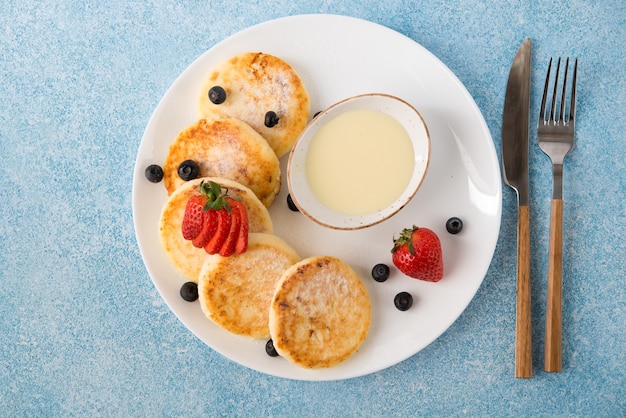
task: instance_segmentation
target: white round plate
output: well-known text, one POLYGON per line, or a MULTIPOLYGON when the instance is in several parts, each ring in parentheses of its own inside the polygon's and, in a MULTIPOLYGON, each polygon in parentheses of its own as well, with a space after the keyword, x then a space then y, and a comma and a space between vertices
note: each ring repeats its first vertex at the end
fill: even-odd
POLYGON ((191 64, 176 80, 157 106, 146 128, 137 156, 133 186, 133 214, 138 244, 146 267, 157 289, 172 311, 196 336, 222 355, 249 368, 271 375, 300 380, 330 380, 350 378, 375 372, 400 362, 417 353, 441 335, 459 316, 470 302, 481 284, 490 264, 496 245, 501 219, 501 188, 499 164, 490 133, 477 106, 463 85, 443 63, 416 42, 388 28, 361 19, 332 15, 300 15, 270 21, 242 31, 217 44, 191 64), (281 192, 270 209, 276 232, 303 257, 328 254, 343 258, 362 276, 372 300, 372 321, 368 337, 356 354, 340 365, 329 369, 309 370, 298 367, 281 358, 270 357, 264 352, 265 341, 254 341, 225 332, 203 316, 198 302, 187 303, 179 295, 179 288, 185 280, 174 270, 160 246, 158 235, 158 219, 168 196, 162 183, 152 184, 145 179, 144 168, 151 164, 163 164, 170 144, 181 129, 197 120, 198 97, 204 77, 212 67, 233 55, 251 51, 259 51, 275 55, 290 63, 303 79, 311 98, 312 114, 346 97, 378 91, 400 97, 417 107, 425 120, 431 136, 431 159, 428 173, 419 191, 409 205, 389 220, 371 228, 355 231, 334 231, 320 226, 299 213, 290 211, 287 206, 286 157, 281 158, 283 180, 281 192), (391 258, 392 237, 413 224, 432 229, 440 236, 444 257, 444 277, 439 283, 427 283, 406 277, 393 268, 391 258), (409 311, 401 312, 394 307, 393 298, 400 290, 412 293, 415 303, 409 311), (379 283, 371 279, 370 271, 375 263, 386 263, 392 267, 392 272, 387 282, 379 283), (464 230, 458 236, 446 233, 445 222, 452 215, 464 221, 464 230))

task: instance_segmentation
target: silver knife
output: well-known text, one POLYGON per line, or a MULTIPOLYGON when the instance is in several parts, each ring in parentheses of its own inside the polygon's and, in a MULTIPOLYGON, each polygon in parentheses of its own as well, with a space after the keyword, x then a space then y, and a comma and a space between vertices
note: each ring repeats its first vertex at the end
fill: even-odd
POLYGON ((506 184, 516 190, 518 199, 517 266, 515 372, 515 376, 519 378, 532 378, 532 348, 530 272, 530 250, 528 158, 528 152, 530 85, 531 39, 527 38, 520 47, 513 61, 509 75, 504 104, 502 130, 502 149, 503 171, 504 180, 506 184))

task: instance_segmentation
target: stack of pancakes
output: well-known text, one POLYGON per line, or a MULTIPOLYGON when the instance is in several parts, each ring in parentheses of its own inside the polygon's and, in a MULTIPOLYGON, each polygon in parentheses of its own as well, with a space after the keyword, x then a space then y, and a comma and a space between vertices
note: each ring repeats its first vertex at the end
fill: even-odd
POLYGON ((169 196, 160 218, 159 235, 162 246, 172 264, 182 276, 198 284, 200 306, 206 316, 227 331, 252 338, 272 338, 277 352, 297 365, 309 368, 330 367, 343 361, 356 351, 367 335, 371 312, 370 301, 366 288, 356 273, 345 262, 333 257, 310 257, 304 260, 284 241, 273 233, 273 224, 267 208, 272 204, 281 187, 280 158, 289 151, 308 121, 310 108, 308 94, 299 76, 287 63, 272 55, 260 53, 243 53, 218 65, 208 74, 199 103, 199 120, 181 131, 171 144, 164 166, 164 184, 169 196), (248 212, 249 228, 249 246, 245 253, 228 257, 207 254, 182 237, 181 229, 186 203, 190 196, 198 194, 201 181, 215 181, 243 202, 248 212), (199 167, 199 178, 185 182, 178 175, 178 167, 184 160, 193 160, 199 167), (209 100, 208 91, 217 85, 226 91, 226 100, 218 105, 209 100), (274 126, 265 126, 265 114, 272 111, 279 120, 274 126))
POLYGON ((279 159, 290 150, 308 121, 310 110, 309 96, 299 76, 289 64, 274 56, 262 53, 243 53, 220 64, 210 72, 200 94, 199 107, 199 120, 181 131, 170 147, 164 166, 164 183, 169 195, 184 182, 177 174, 178 167, 184 160, 193 160, 199 165, 200 171, 199 177, 212 176, 234 180, 253 190, 266 207, 270 206, 280 189, 280 174, 279 159), (221 87, 226 93, 225 101, 218 104, 211 102, 208 93, 212 87, 221 87), (267 112, 273 112, 279 121, 271 127, 264 125, 267 112))

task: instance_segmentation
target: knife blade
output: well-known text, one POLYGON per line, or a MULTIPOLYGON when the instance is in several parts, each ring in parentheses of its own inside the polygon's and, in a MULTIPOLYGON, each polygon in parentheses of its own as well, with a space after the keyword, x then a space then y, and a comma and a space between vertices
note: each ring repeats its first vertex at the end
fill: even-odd
POLYGON ((512 63, 507 84, 503 111, 502 134, 502 153, 504 182, 516 191, 518 203, 517 253, 516 327, 515 362, 515 376, 519 378, 532 378, 532 347, 530 273, 530 226, 528 164, 528 148, 530 97, 530 89, 531 39, 527 37, 522 44, 516 54, 512 63))

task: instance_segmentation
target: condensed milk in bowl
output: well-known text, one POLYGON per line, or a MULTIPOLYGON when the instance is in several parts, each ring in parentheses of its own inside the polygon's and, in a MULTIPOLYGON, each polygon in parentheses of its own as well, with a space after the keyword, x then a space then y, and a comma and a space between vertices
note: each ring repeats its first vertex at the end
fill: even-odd
POLYGON ((314 117, 301 134, 290 153, 287 170, 288 187, 292 200, 302 213, 320 225, 334 229, 347 230, 360 229, 377 224, 394 215, 410 202, 422 183, 428 169, 430 153, 430 140, 428 128, 420 114, 412 105, 397 97, 387 94, 371 93, 351 97, 334 104, 314 117))

